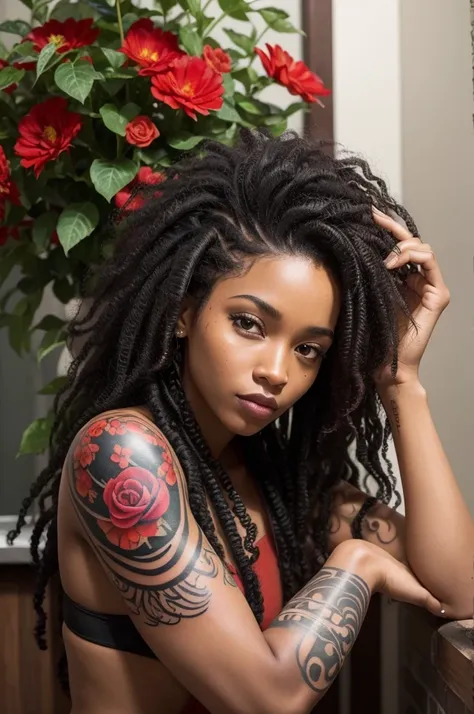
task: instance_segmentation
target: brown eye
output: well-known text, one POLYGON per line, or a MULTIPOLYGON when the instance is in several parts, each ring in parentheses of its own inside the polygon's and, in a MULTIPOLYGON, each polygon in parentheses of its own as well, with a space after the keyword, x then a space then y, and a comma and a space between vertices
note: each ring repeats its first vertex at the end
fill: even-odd
POLYGON ((307 359, 315 361, 323 357, 323 352, 319 348, 314 345, 306 344, 298 346, 299 355, 300 354, 307 359))
POLYGON ((231 321, 235 328, 241 332, 246 333, 254 336, 263 335, 264 331, 263 327, 257 319, 250 314, 234 314, 230 316, 231 321))
POLYGON ((238 319, 236 322, 241 324, 239 325, 241 328, 249 332, 256 323, 252 319, 245 317, 243 317, 238 319))

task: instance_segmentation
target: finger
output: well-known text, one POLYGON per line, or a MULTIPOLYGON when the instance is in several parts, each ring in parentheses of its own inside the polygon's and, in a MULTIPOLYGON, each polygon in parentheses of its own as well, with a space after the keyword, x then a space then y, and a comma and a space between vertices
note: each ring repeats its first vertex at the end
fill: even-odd
POLYGON ((410 239, 415 241, 419 244, 421 243, 421 239, 412 235, 410 231, 403 225, 390 216, 373 207, 373 213, 374 221, 381 227, 391 232, 394 237, 399 241, 410 240, 410 239))
POLYGON ((409 248, 405 250, 401 250, 399 255, 394 250, 387 257, 384 262, 387 268, 391 270, 402 267, 404 265, 411 263, 421 266, 426 280, 434 287, 441 289, 446 287, 439 267, 433 251, 429 251, 417 249, 409 248))

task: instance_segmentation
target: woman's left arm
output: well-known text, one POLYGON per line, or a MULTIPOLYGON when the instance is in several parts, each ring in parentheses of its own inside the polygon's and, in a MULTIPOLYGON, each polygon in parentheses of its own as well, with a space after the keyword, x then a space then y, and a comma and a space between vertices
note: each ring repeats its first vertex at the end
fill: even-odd
MULTIPOLYGON (((406 229, 385 214, 375 213, 373 218, 383 228, 390 231, 399 242, 385 262, 388 270, 393 270, 409 263, 420 265, 421 271, 407 278, 410 309, 417 329, 403 321, 399 347, 397 375, 393 376, 389 365, 380 370, 375 379, 380 398, 390 421, 401 477, 405 503, 405 519, 383 504, 375 504, 366 514, 363 532, 365 537, 405 561, 424 586, 447 607, 453 618, 462 619, 473 617, 473 602, 474 524, 460 491, 433 422, 426 392, 419 380, 419 364, 436 323, 449 301, 449 293, 431 247, 411 235, 406 229)), ((357 490, 343 483, 336 494, 330 539, 332 545, 351 535, 351 522, 357 517, 367 497, 357 490)))

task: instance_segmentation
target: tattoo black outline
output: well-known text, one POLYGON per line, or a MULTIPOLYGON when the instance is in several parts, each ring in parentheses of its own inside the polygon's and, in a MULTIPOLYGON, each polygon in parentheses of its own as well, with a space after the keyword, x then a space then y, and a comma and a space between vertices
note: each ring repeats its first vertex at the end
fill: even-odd
POLYGON ((367 584, 361 577, 338 568, 325 566, 288 604, 271 624, 269 628, 295 628, 303 632, 297 645, 295 655, 302 678, 311 689, 321 695, 327 691, 337 676, 358 635, 370 602, 371 592, 367 584))
POLYGON ((223 575, 224 584, 236 587, 235 581, 217 555, 206 543, 201 529, 189 515, 185 502, 186 485, 180 466, 161 433, 144 418, 119 411, 95 418, 78 436, 66 464, 69 491, 74 509, 93 549, 133 614, 141 616, 149 626, 178 624, 182 619, 198 617, 208 610, 212 592, 205 581, 223 575))

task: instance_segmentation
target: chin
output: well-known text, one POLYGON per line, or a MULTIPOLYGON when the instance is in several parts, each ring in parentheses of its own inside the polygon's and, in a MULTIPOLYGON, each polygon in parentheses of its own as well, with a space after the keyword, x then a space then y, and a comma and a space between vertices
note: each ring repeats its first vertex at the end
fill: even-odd
POLYGON ((226 428, 237 436, 249 437, 255 435, 271 423, 277 418, 266 421, 258 420, 248 420, 234 416, 233 418, 223 421, 226 428))

